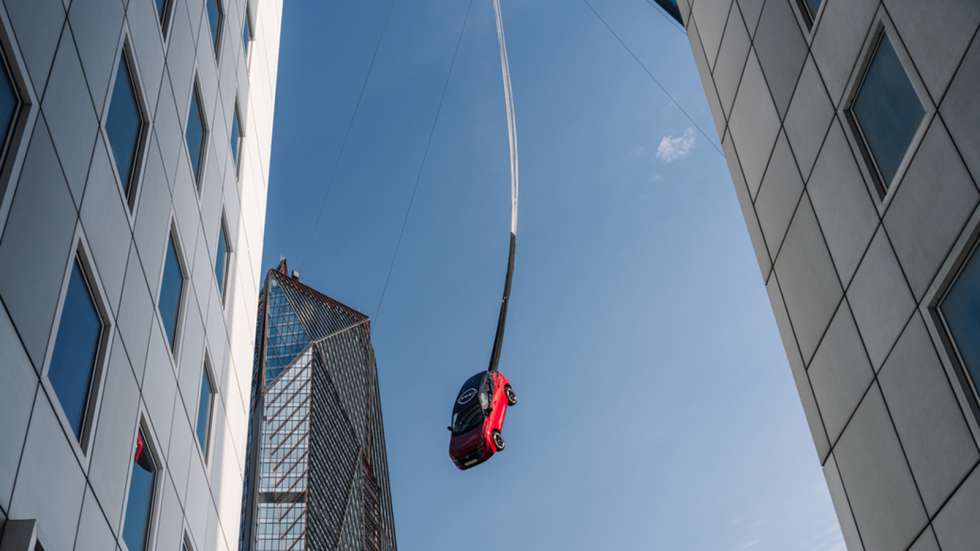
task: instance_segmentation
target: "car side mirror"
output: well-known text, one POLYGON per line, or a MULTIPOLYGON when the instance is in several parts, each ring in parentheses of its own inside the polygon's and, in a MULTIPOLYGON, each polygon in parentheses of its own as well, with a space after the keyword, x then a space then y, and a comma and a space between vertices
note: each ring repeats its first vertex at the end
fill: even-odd
POLYGON ((450 426, 445 427, 447 428, 447 430, 451 432, 452 431, 452 427, 450 426))

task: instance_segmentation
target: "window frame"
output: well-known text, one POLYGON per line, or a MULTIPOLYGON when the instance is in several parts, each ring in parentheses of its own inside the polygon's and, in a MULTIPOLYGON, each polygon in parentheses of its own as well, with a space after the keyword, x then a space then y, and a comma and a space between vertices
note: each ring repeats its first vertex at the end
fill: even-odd
MULTIPOLYGON (((255 41, 255 35, 254 22, 251 13, 251 2, 246 0, 244 6, 243 22, 242 25, 247 28, 248 42, 243 41, 242 49, 244 54, 245 68, 246 72, 248 72, 250 68, 250 64, 252 56, 252 46, 255 41)), ((242 35, 244 39, 245 34, 243 29, 242 35)))
POLYGON ((130 223, 134 223, 138 204, 142 189, 142 183, 145 167, 146 151, 152 131, 147 100, 142 89, 142 80, 127 31, 124 30, 117 52, 116 60, 105 103, 100 119, 100 133, 110 157, 111 169, 116 179, 117 188, 124 203, 130 223), (128 189, 124 190, 123 177, 120 173, 106 125, 112 105, 113 94, 121 63, 125 63, 130 78, 131 90, 141 121, 133 161, 128 178, 128 189))
POLYGON ((217 270, 217 254, 220 249, 221 237, 224 236, 225 253, 224 258, 223 277, 223 281, 217 281, 217 273, 215 273, 215 278, 221 297, 221 302, 224 307, 228 293, 228 285, 230 278, 230 273, 232 264, 231 260, 234 253, 234 248, 231 244, 226 215, 226 213, 223 209, 219 222, 219 238, 216 246, 215 261, 215 270, 217 270))
POLYGON ((164 44, 168 43, 169 33, 172 26, 173 12, 176 0, 164 0, 163 13, 158 10, 154 2, 153 10, 158 16, 157 20, 161 35, 164 44))
POLYGON ((190 145, 187 139, 187 130, 190 123, 191 115, 191 107, 196 101, 201 127, 201 141, 199 153, 199 159, 197 168, 190 166, 192 173, 196 190, 199 198, 202 191, 208 158, 208 148, 210 136, 210 129, 208 123, 208 117, 205 111, 205 106, 202 100, 199 76, 195 74, 186 116, 184 128, 184 142, 188 157, 188 164, 190 165, 190 145))
POLYGON ((166 465, 159 450, 159 440, 154 433, 145 407, 141 404, 137 417, 138 421, 131 440, 130 453, 135 449, 138 435, 143 434, 146 452, 150 454, 156 468, 154 478, 150 501, 149 517, 147 521, 145 540, 146 544, 144 550, 130 550, 123 537, 125 527, 126 515, 129 509, 130 488, 132 484, 133 472, 135 468, 135 459, 131 454, 129 457, 125 495, 118 531, 118 540, 120 547, 123 551, 148 551, 154 549, 159 523, 158 517, 162 500, 162 482, 166 474, 166 465))
POLYGON ((201 398, 201 387, 198 388, 198 398, 196 406, 197 415, 195 418, 195 439, 199 451, 206 466, 209 463, 213 431, 215 406, 218 395, 218 388, 209 356, 206 350, 205 352, 200 383, 202 386, 206 379, 209 385, 210 391, 209 395, 210 401, 207 414, 207 426, 203 444, 201 442, 197 433, 197 425, 200 421, 201 406, 200 402, 201 398))
POLYGON ((64 268, 56 311, 49 335, 40 379, 42 387, 74 451, 84 466, 88 465, 94 433, 98 420, 98 413, 101 407, 115 327, 108 304, 107 295, 94 266, 92 252, 80 228, 77 224, 72 241, 72 252, 64 268), (48 376, 62 319, 72 272, 77 262, 81 271, 91 299, 102 324, 97 351, 94 358, 80 437, 76 438, 72 423, 68 417, 48 376))
POLYGON ((807 0, 795 0, 791 2, 794 6, 796 14, 800 22, 804 32, 807 37, 812 38, 823 13, 826 11, 826 6, 829 0, 821 0, 821 3, 816 13, 811 13, 807 0))
POLYGON ((166 272, 166 263, 167 251, 169 243, 173 243, 182 280, 180 295, 178 301, 174 332, 173 342, 168 342, 167 349, 171 356, 171 360, 176 369, 182 340, 184 322, 188 297, 189 279, 190 275, 187 266, 186 257, 178 231, 175 219, 171 218, 168 234, 168 238, 163 248, 159 280, 157 284, 156 299, 154 303, 157 318, 164 333, 165 340, 167 340, 165 320, 160 309, 160 296, 162 292, 164 279, 166 272))
POLYGON ((854 154, 868 190, 878 210, 879 215, 884 216, 888 206, 903 182, 906 173, 937 111, 912 61, 891 21, 883 11, 879 11, 869 29, 854 69, 847 83, 838 111, 844 132, 854 154), (919 100, 923 114, 918 126, 891 181, 886 184, 880 174, 880 170, 861 129, 853 110, 868 73, 882 42, 886 37, 898 58, 907 79, 919 100))
POLYGON ((222 0, 204 0, 206 16, 208 20, 208 30, 211 31, 210 13, 207 4, 209 1, 214 1, 217 8, 218 16, 217 24, 215 26, 217 30, 216 36, 212 36, 212 49, 216 65, 220 64, 220 56, 223 44, 224 32, 224 24, 226 17, 225 11, 222 0))
POLYGON ((27 66, 16 41, 6 10, 0 10, 0 60, 4 65, 12 87, 19 98, 19 104, 3 142, 0 146, 0 232, 2 232, 9 214, 13 196, 19 182, 15 175, 19 174, 31 139, 31 130, 34 126, 39 111, 38 107, 40 103, 35 94, 28 75, 27 66))
POLYGON ((941 311, 941 307, 958 278, 974 255, 980 255, 980 210, 974 212, 957 239, 923 297, 919 309, 926 322, 926 326, 960 407, 976 442, 980 442, 980 394, 979 381, 973 381, 941 311))
MULTIPOLYGON (((244 120, 241 114, 241 110, 239 107, 239 101, 237 95, 234 104, 232 126, 237 122, 238 132, 237 144, 234 145, 237 150, 237 155, 233 155, 236 182, 240 180, 240 176, 245 139, 246 137, 244 120)), ((229 150, 233 152, 234 150, 229 150)))

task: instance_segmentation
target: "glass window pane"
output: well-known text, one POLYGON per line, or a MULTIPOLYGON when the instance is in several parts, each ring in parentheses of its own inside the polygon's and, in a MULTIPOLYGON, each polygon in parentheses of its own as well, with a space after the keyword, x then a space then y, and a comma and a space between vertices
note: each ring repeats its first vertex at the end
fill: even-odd
POLYGON ((156 466, 141 429, 137 437, 133 469, 130 482, 123 534, 123 539, 130 551, 143 551, 146 546, 146 539, 150 522, 155 482, 156 466))
POLYGON ((810 17, 815 18, 817 14, 822 3, 822 0, 805 0, 807 9, 808 7, 810 17))
POLYGON ((77 438, 81 439, 82 430, 90 393, 91 383, 102 334, 102 321, 91 295, 81 268, 76 260, 71 273, 53 353, 47 375, 65 414, 77 438))
POLYGON ((137 155, 142 124, 142 117, 138 106, 130 71, 124 55, 120 62, 111 100, 110 108, 105 125, 107 134, 111 147, 124 193, 129 197, 133 169, 137 155))
POLYGON ((223 16, 219 0, 207 0, 208 16, 215 52, 218 51, 220 28, 223 16))
POLYGON ((212 412, 213 396, 214 392, 209 374, 205 365, 203 372, 201 386, 196 430, 199 443, 202 451, 206 452, 208 448, 208 441, 210 430, 210 421, 212 412))
POLYGON ((883 180, 882 185, 887 188, 897 171, 924 115, 924 110, 890 41, 884 36, 872 62, 852 109, 883 180))
POLYGON ((252 37, 251 27, 249 19, 247 15, 244 17, 243 28, 243 54, 247 57, 252 37))
POLYGON ((166 16, 166 12, 168 5, 168 0, 155 0, 155 3, 157 11, 161 24, 165 21, 166 16))
POLYGON ((159 299, 159 309, 171 349, 175 347, 175 342, 184 278, 176 249, 172 237, 168 242, 167 253, 159 299))
POLYGON ((965 267, 950 290, 941 307, 942 312, 956 346, 975 385, 980 384, 980 253, 974 252, 972 258, 965 267))
POLYGON ((233 117, 233 122, 231 132, 231 149, 236 168, 238 166, 239 152, 239 147, 241 139, 238 113, 236 108, 233 117))
POLYGON ((191 167, 197 182, 199 182, 201 170, 200 165, 203 156, 205 144, 205 125, 202 111, 200 104, 198 95, 195 91, 192 96, 185 134, 186 141, 190 157, 191 167))
POLYGON ((215 274, 219 289, 223 298, 225 287, 225 283, 228 259, 228 250, 224 226, 222 223, 219 233, 219 238, 215 263, 215 274))
POLYGON ((19 98, 11 80, 5 64, 0 57, 0 92, 0 127, 3 139, 7 137, 13 124, 16 113, 19 106, 19 98))

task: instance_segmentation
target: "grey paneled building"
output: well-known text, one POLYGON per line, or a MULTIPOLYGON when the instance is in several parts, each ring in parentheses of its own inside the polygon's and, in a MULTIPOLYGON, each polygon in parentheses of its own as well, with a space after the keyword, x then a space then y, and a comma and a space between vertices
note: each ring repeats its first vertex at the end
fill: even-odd
POLYGON ((680 0, 679 7, 702 78, 797 385, 850 550, 980 550, 980 486, 977 391, 980 380, 980 253, 975 252, 980 225, 980 37, 980 1, 968 0, 680 0))
POLYGON ((0 407, 0 546, 4 551, 233 550, 238 540, 252 358, 277 68, 282 0, 1 0, 0 9, 0 407))
POLYGON ((289 275, 285 259, 277 269, 268 271, 259 306, 243 517, 241 551, 396 551, 395 536, 376 364, 370 337, 370 318, 300 283, 297 274, 289 275))

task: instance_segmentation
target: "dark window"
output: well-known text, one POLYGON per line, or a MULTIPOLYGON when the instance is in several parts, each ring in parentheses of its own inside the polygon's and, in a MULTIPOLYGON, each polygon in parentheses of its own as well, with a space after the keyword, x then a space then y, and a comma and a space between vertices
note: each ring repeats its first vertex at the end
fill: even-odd
POLYGON ((246 7, 246 11, 243 23, 242 40, 243 38, 243 53, 247 59, 252 39, 252 32, 251 25, 247 11, 247 5, 246 7))
POLYGON ((239 166, 239 152, 242 139, 240 124, 240 119, 237 106, 233 114, 233 121, 231 131, 231 149, 236 168, 239 166))
POLYGON ((808 23, 812 25, 820 9, 823 0, 798 0, 799 5, 805 16, 808 23))
POLYGON ((883 33, 851 109, 851 115, 866 145, 866 152, 876 172, 883 191, 887 190, 899 167, 924 115, 924 109, 888 37, 883 33))
POLYGON ((223 22, 223 12, 221 4, 219 0, 207 0, 207 5, 208 17, 215 53, 217 54, 219 50, 219 44, 221 31, 221 27, 223 22))
POLYGON ((211 420, 213 408, 214 389, 207 364, 205 363, 203 371, 200 393, 196 430, 199 444, 202 451, 206 456, 208 451, 211 425, 211 420))
POLYGON ((976 389, 980 392, 980 339, 980 252, 975 251, 951 287, 941 305, 941 313, 961 359, 976 389))
POLYGON ((131 71, 124 52, 121 56, 108 114, 105 125, 106 131, 118 172, 123 191, 128 200, 132 200, 136 167, 143 123, 131 71))
POLYGON ((227 273, 231 251, 228 246, 226 236, 225 225, 222 220, 219 230, 219 237, 215 263, 215 274, 216 278, 222 298, 224 298, 227 277, 227 273))
POLYGON ((195 85, 192 95, 190 107, 185 132, 185 136, 192 169, 198 189, 200 189, 200 184, 202 168, 201 165, 204 155, 206 144, 207 131, 199 94, 195 85))
POLYGON ((683 24, 678 6, 677 0, 656 0, 657 3, 672 17, 679 23, 683 24))
POLYGON ((148 443, 141 428, 138 433, 134 454, 134 461, 132 474, 130 482, 127 506, 124 523, 123 539, 127 546, 129 551, 143 551, 146 547, 146 543, 150 525, 157 467, 148 443))
POLYGON ((20 99, 11 79, 9 72, 6 65, 0 56, 0 139, 6 139, 10 134, 20 103, 20 99))
POLYGON ((47 376, 76 437, 81 440, 92 387, 92 382, 103 333, 103 323, 81 266, 77 259, 70 273, 70 278, 63 305, 59 327, 47 376))
POLYGON ((162 319, 171 349, 175 350, 178 323, 184 283, 184 274, 172 236, 168 241, 166 257, 158 304, 162 319))
POLYGON ((162 29, 166 30, 167 22, 167 17, 169 9, 170 0, 154 0, 154 2, 162 29))

